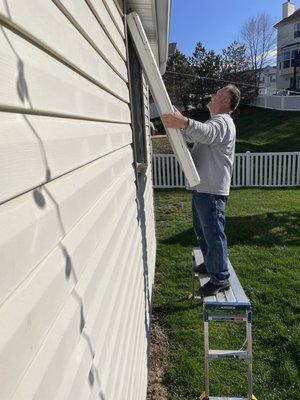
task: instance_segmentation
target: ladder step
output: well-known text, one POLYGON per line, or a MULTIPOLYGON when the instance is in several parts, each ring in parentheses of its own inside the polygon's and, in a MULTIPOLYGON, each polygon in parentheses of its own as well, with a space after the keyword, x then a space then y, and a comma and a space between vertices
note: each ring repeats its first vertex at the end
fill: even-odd
POLYGON ((208 316, 208 320, 210 321, 223 322, 247 322, 247 317, 242 316, 238 315, 214 315, 212 316, 208 316))
POLYGON ((249 359, 250 357, 247 351, 233 350, 209 350, 208 353, 207 358, 211 360, 212 359, 221 359, 219 358, 226 359, 249 359))

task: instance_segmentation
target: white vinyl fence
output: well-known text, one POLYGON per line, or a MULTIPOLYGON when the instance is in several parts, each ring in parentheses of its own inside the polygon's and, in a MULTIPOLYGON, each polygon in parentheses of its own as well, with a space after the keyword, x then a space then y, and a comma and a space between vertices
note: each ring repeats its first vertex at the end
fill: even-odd
POLYGON ((293 96, 265 95, 259 95, 259 96, 252 100, 251 103, 253 106, 272 109, 290 111, 300 111, 300 96, 298 95, 293 96))
MULTIPOLYGON (((291 187, 300 185, 300 152, 270 153, 253 153, 247 152, 245 153, 239 153, 235 154, 235 159, 232 180, 232 187, 291 187)), ((179 165, 173 154, 153 154, 153 184, 154 188, 184 188, 186 184, 185 178, 179 165)))

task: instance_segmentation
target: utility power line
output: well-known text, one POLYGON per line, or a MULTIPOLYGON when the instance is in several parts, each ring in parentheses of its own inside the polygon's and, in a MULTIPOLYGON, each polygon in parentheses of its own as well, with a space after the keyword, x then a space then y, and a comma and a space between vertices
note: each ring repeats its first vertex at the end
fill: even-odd
POLYGON ((221 82, 241 85, 245 86, 256 87, 255 85, 243 83, 237 82, 216 78, 212 78, 201 76, 189 74, 177 72, 169 70, 166 70, 166 73, 169 73, 177 75, 193 77, 193 78, 198 79, 209 80, 221 82))
MULTIPOLYGON (((166 70, 166 73, 170 73, 175 75, 192 77, 192 78, 204 80, 210 80, 214 81, 227 83, 237 85, 250 87, 257 88, 257 86, 255 85, 232 81, 226 80, 219 78, 212 78, 201 76, 183 73, 173 71, 169 70, 166 70)), ((287 91, 291 93, 296 93, 300 94, 300 92, 286 89, 276 89, 276 91, 287 91)), ((266 87, 261 87, 264 88, 266 87)))

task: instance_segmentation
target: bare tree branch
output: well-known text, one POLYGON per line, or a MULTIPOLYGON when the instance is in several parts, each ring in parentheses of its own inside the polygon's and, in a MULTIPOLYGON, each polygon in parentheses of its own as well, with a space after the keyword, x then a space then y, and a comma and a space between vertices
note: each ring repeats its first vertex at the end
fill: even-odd
POLYGON ((274 28, 269 15, 264 13, 254 17, 252 17, 247 20, 242 28, 241 34, 246 47, 251 66, 252 69, 257 72, 257 85, 258 85, 262 70, 270 61, 271 54, 274 50, 276 42, 276 32, 274 28))

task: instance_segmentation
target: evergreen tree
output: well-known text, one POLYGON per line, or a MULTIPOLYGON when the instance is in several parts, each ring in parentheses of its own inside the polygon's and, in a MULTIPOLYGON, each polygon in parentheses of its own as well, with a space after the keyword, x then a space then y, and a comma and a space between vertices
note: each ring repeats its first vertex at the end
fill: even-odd
POLYGON ((207 51, 201 42, 198 42, 192 56, 189 61, 197 78, 191 85, 192 103, 196 106, 202 105, 202 108, 205 108, 211 94, 215 92, 221 86, 217 79, 221 77, 221 68, 222 64, 220 55, 217 55, 213 50, 207 51))
POLYGON ((172 103, 178 106, 183 105, 186 111, 190 101, 190 79, 189 75, 193 74, 193 72, 187 58, 184 54, 177 50, 170 56, 166 68, 166 72, 163 78, 172 103))
POLYGON ((222 50, 222 77, 224 80, 229 81, 237 85, 241 91, 242 98, 246 100, 252 97, 255 93, 256 78, 256 74, 250 69, 250 62, 245 45, 239 44, 236 40, 227 47, 228 48, 222 50))
POLYGON ((241 75, 240 73, 245 71, 249 68, 250 64, 246 54, 246 46, 240 44, 236 41, 232 42, 227 48, 222 50, 222 74, 224 78, 229 80, 233 80, 234 82, 239 80, 241 75))

